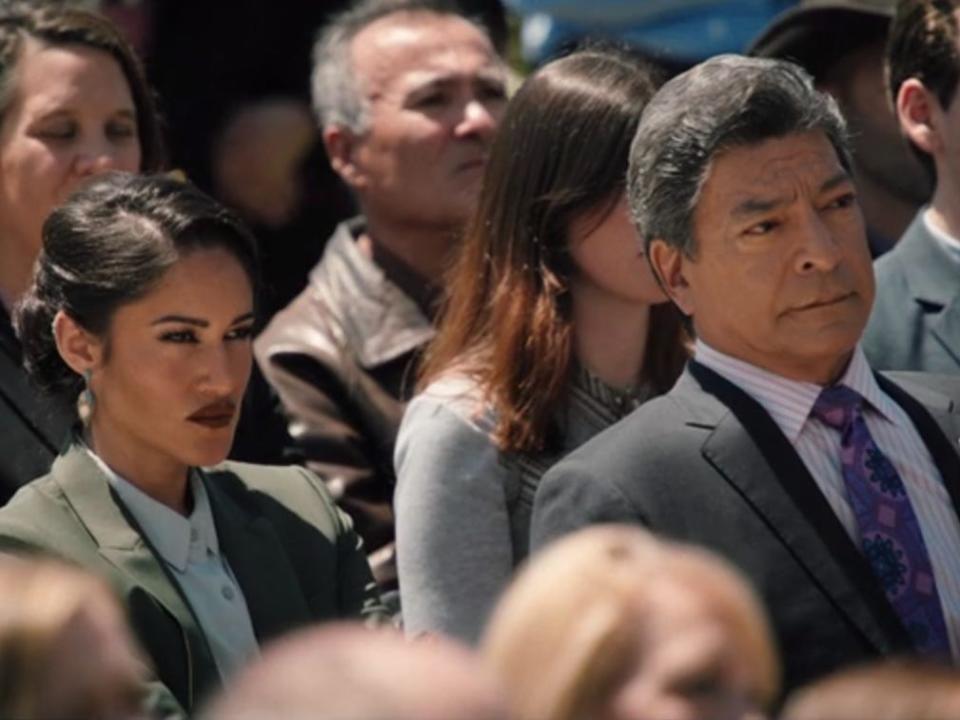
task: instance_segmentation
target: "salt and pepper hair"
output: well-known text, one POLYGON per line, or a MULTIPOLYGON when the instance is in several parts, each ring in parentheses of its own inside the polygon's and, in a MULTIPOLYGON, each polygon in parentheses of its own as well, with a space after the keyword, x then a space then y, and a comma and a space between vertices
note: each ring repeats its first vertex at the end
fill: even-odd
MULTIPOLYGON (((355 75, 351 55, 352 40, 364 29, 375 22, 391 15, 424 13, 456 16, 472 22, 463 16, 455 3, 447 0, 364 0, 353 7, 334 16, 319 32, 313 50, 313 67, 311 81, 312 105, 320 127, 333 125, 347 128, 356 134, 362 134, 368 127, 369 120, 363 80, 355 75)), ((486 36, 487 30, 478 26, 486 36)))
POLYGON ((822 131, 833 146, 843 168, 850 172, 851 161, 845 122, 833 98, 815 89, 811 75, 795 64, 779 60, 722 55, 707 60, 666 83, 646 107, 631 146, 628 176, 628 194, 632 215, 648 251, 653 239, 660 239, 692 258, 696 251, 692 230, 694 212, 713 159, 724 151, 790 135, 822 131))

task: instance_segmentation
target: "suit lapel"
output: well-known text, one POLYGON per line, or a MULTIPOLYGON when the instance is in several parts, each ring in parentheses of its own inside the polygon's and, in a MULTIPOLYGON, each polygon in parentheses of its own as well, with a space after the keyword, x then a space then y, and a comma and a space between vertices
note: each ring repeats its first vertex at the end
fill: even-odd
POLYGON ((960 295, 956 295, 943 309, 932 322, 930 328, 931 332, 956 363, 960 366, 960 295))
POLYGON ((57 458, 51 471, 77 515, 97 543, 99 552, 107 561, 128 578, 133 586, 143 588, 180 624, 187 647, 187 657, 192 659, 192 667, 187 669, 192 688, 204 688, 218 682, 218 678, 205 676, 204 669, 215 671, 215 664, 205 637, 190 607, 176 582, 158 559, 158 554, 152 549, 135 520, 125 509, 103 473, 85 449, 75 442, 66 453, 57 458))
POLYGON ((261 643, 290 629, 310 622, 312 616, 306 599, 300 589, 300 583, 281 542, 269 520, 262 516, 256 504, 249 495, 250 491, 232 474, 224 472, 205 472, 203 477, 211 502, 219 543, 243 591, 256 635, 261 643))
POLYGON ((943 249, 927 229, 921 211, 913 221, 898 246, 900 258, 909 290, 915 302, 925 307, 927 312, 931 314, 930 331, 954 361, 960 366, 960 295, 956 275, 956 262, 943 249))
POLYGON ((717 400, 715 428, 702 447, 703 455, 749 503, 832 603, 881 653, 887 654, 911 648, 909 637, 874 577, 868 565, 838 520, 796 451, 763 408, 745 393, 703 365, 691 361, 688 369, 704 391, 717 400))
POLYGON ((960 422, 949 399, 944 397, 945 404, 940 408, 929 403, 923 403, 909 394, 895 382, 881 375, 875 374, 882 389, 896 401, 908 415, 922 438, 935 463, 950 497, 955 513, 960 517, 960 457, 955 446, 960 440, 960 422))

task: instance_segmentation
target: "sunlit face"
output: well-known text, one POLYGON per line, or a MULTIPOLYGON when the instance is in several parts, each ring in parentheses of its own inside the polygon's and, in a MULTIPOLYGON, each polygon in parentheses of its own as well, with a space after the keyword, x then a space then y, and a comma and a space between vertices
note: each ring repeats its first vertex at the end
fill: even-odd
POLYGON ((874 296, 874 282, 863 222, 853 184, 823 132, 787 136, 733 149, 714 157, 693 216, 694 253, 692 258, 656 240, 650 256, 683 311, 692 316, 696 334, 715 349, 785 377, 824 384, 833 381, 844 368, 866 322, 874 296))
POLYGON ((366 133, 355 140, 356 146, 352 159, 357 173, 348 178, 366 208, 401 222, 447 226, 461 226, 475 207, 490 141, 505 106, 505 80, 502 66, 488 39, 472 24, 460 18, 420 13, 416 16, 394 15, 372 23, 355 36, 352 45, 353 72, 367 100, 370 124, 366 133))
POLYGON ((12 100, 0 124, 0 246, 3 250, 2 261, 26 267, 27 276, 41 245, 41 227, 48 214, 83 182, 107 170, 138 171, 141 161, 136 112, 129 85, 118 63, 107 53, 80 45, 49 46, 28 38, 24 43, 13 77, 12 100))
POLYGON ((599 715, 599 720, 743 720, 756 711, 757 698, 762 696, 765 670, 758 667, 766 660, 744 637, 738 624, 731 621, 724 613, 745 611, 726 607, 721 610, 714 604, 717 599, 706 587, 692 593, 688 586, 675 581, 662 581, 652 585, 645 599, 644 616, 647 620, 638 631, 640 664, 599 715))
POLYGON ((578 218, 571 224, 569 235, 569 251, 577 268, 572 283, 574 295, 586 293, 593 295, 602 294, 624 302, 648 305, 663 302, 666 297, 654 277, 642 249, 640 238, 630 217, 628 203, 624 195, 602 220, 591 214, 578 218))
POLYGON ((251 369, 251 338, 253 323, 253 300, 251 282, 237 258, 222 249, 197 250, 181 258, 144 297, 117 309, 110 324, 101 362, 93 370, 91 385, 96 398, 91 429, 95 447, 101 447, 103 438, 127 457, 117 459, 115 450, 110 462, 125 465, 171 465, 207 466, 223 461, 231 445, 242 398, 251 369))

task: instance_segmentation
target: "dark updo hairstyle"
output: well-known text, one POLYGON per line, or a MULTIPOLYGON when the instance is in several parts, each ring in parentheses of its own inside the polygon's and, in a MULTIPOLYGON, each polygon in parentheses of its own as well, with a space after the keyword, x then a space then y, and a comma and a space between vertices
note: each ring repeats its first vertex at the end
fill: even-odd
POLYGON ((198 249, 223 249, 235 257, 247 273, 256 296, 258 272, 255 238, 236 216, 190 184, 162 176, 144 176, 117 172, 105 174, 72 196, 49 216, 42 229, 43 246, 36 264, 32 284, 15 309, 13 321, 23 349, 24 365, 32 380, 45 392, 72 397, 80 392, 84 382, 60 357, 52 331, 53 318, 61 310, 86 330, 106 339, 112 316, 120 306, 145 296, 180 258, 198 249))
POLYGON ((105 52, 117 62, 128 84, 135 107, 141 158, 141 172, 155 172, 163 168, 165 160, 158 117, 154 101, 142 67, 134 52, 121 33, 109 20, 95 12, 55 3, 4 2, 0 0, 0 122, 8 110, 16 94, 16 71, 26 38, 31 38, 46 46, 58 47, 75 45, 105 52))

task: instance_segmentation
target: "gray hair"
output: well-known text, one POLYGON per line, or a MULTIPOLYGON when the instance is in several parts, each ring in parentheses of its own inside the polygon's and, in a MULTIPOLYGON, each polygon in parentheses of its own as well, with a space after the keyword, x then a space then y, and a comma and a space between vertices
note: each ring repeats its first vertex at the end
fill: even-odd
MULTIPOLYGON (((355 36, 365 28, 378 20, 395 14, 426 13, 438 15, 453 15, 473 22, 462 15, 456 3, 451 0, 363 0, 352 8, 336 15, 320 30, 313 48, 313 67, 311 79, 312 106, 320 127, 336 125, 345 127, 358 134, 365 132, 368 126, 368 109, 361 81, 355 75, 351 55, 351 43, 355 36)), ((477 25, 485 36, 489 32, 481 25, 477 25)))
POLYGON ((628 195, 633 217, 648 251, 652 239, 660 239, 692 258, 695 252, 691 221, 713 158, 725 150, 793 134, 822 130, 833 146, 841 164, 849 173, 851 161, 845 122, 833 98, 815 89, 811 76, 799 66, 785 61, 723 54, 708 60, 667 82, 645 108, 631 147, 628 174, 628 195))

